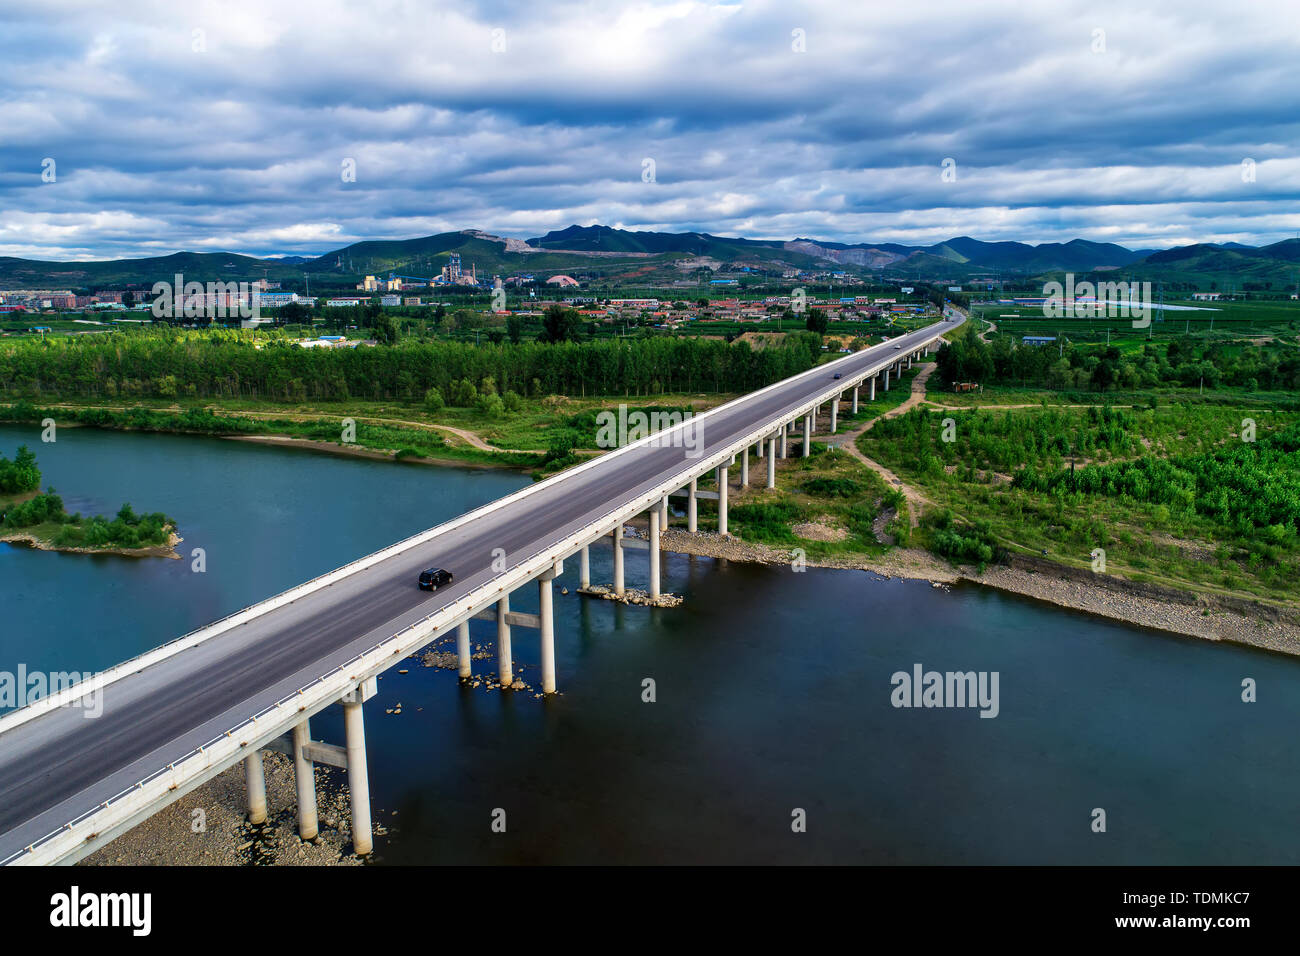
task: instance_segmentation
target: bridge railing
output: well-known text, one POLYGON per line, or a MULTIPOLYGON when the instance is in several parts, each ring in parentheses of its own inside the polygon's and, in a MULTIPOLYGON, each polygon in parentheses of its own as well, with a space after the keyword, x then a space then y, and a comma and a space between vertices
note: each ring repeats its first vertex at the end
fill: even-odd
MULTIPOLYGON (((454 622, 463 615, 472 614, 478 605, 494 603, 495 598, 472 592, 456 599, 434 612, 410 624, 328 671, 316 677, 247 718, 237 723, 127 787, 0 861, 0 866, 10 865, 124 799, 142 791, 147 785, 168 775, 184 774, 187 762, 203 757, 215 745, 238 735, 241 730, 258 726, 258 721, 283 709, 287 705, 300 699, 305 692, 342 674, 374 653, 415 632, 439 617, 454 622)), ((599 533, 599 529, 628 506, 620 506, 609 510, 580 528, 565 541, 582 540, 599 533)), ((522 567, 555 550, 555 546, 537 549, 515 566, 522 567)), ((284 732, 280 724, 273 724, 275 731, 268 740, 284 732)), ((296 710, 293 716, 294 723, 301 719, 296 710)), ((489 581, 478 590, 491 586, 489 581)))
MULTIPOLYGON (((257 728, 257 722, 267 716, 279 712, 291 702, 299 701, 309 689, 322 685, 341 674, 347 674, 349 683, 355 677, 358 683, 370 675, 348 675, 348 670, 376 652, 396 643, 400 645, 404 635, 412 635, 437 618, 443 618, 447 625, 473 613, 477 605, 494 603, 497 598, 479 593, 501 578, 497 577, 473 592, 466 594, 387 637, 323 674, 316 677, 252 715, 190 750, 177 759, 149 774, 105 800, 0 861, 0 866, 9 865, 34 852, 52 840, 67 833, 80 824, 129 797, 142 791, 148 785, 167 775, 177 776, 179 766, 206 756, 207 752, 217 744, 235 737, 239 732, 251 726, 257 728)), ((655 490, 629 502, 607 510, 555 544, 539 548, 500 576, 515 576, 543 556, 552 555, 548 560, 559 560, 580 542, 593 539, 604 533, 601 529, 611 524, 617 524, 616 518, 620 515, 636 514, 663 495, 677 486, 680 474, 655 486, 655 490), (559 551, 560 558, 553 557, 559 551)), ((730 444, 725 450, 693 465, 705 473, 756 440, 755 436, 762 437, 772 427, 770 423, 753 430, 730 444)), ((369 557, 399 552, 407 545, 460 522, 453 521, 405 539, 369 557)), ((274 739, 303 718, 296 709, 289 717, 271 725, 275 732, 268 731, 265 740, 274 739)), ((154 652, 170 646, 250 610, 245 608, 174 641, 156 648, 154 652)), ((288 594, 336 574, 350 566, 321 575, 284 593, 288 594)), ((441 625, 434 625, 426 639, 410 648, 408 652, 428 643, 441 625)), ((147 654, 117 666, 114 670, 127 668, 147 654)), ((374 663, 376 673, 386 668, 380 660, 374 663)), ((476 509, 461 518, 466 519, 484 509, 476 509)), ((520 583, 525 583, 533 577, 530 570, 520 583)), ((665 433, 657 433, 647 437, 663 439, 665 433)), ((587 464, 605 460, 605 455, 587 464)), ((334 701, 326 700, 322 706, 327 706, 334 701)), ((724 405, 712 410, 717 411, 728 406, 724 405)), ((178 776, 184 776, 185 770, 181 769, 178 776)), ((818 405, 824 398, 812 403, 818 405)), ((642 439, 637 445, 649 439, 642 439)), ((623 450, 633 447, 628 445, 623 450)))

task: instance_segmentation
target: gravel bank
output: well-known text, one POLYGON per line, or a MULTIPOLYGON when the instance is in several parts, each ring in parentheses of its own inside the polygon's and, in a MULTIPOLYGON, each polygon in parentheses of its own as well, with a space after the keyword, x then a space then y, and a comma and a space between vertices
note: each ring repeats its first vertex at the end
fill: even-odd
MULTIPOLYGON (((296 794, 292 763, 285 754, 263 751, 268 807, 268 823, 254 827, 245 819, 245 789, 242 763, 233 767, 146 820, 83 860, 80 865, 186 865, 229 866, 252 865, 335 866, 360 865, 362 861, 351 853, 350 806, 343 772, 320 766, 315 767, 320 835, 315 843, 301 841, 296 832, 296 794)), ((374 832, 377 838, 386 833, 383 811, 373 810, 374 832)))
MULTIPOLYGON (((884 576, 928 580, 939 586, 964 581, 1143 627, 1206 640, 1231 642, 1300 656, 1300 612, 1238 599, 1219 598, 1108 576, 1102 576, 1045 561, 1014 560, 1011 565, 990 566, 981 575, 974 567, 954 567, 924 551, 897 548, 878 558, 856 555, 806 561, 811 566, 871 571, 884 576)), ((693 534, 670 528, 664 533, 663 547, 670 551, 746 562, 790 564, 790 552, 711 533, 693 534)))

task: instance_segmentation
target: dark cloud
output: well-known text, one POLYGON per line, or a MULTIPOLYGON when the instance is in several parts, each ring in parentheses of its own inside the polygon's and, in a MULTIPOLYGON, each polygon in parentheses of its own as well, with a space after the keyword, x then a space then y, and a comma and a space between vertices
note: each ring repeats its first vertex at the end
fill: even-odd
POLYGON ((184 248, 269 253, 318 252, 360 238, 393 237, 472 227, 523 238, 576 222, 785 238, 801 235, 840 241, 929 242, 963 233, 993 240, 1059 241, 1077 236, 1143 247, 1203 241, 1270 242, 1298 232, 1300 93, 1292 79, 1298 41, 1274 7, 1180 0, 1137 9, 1126 3, 962 3, 873 4, 500 2, 496 3, 202 3, 180 8, 163 0, 123 0, 98 12, 67 0, 4 8, 0 50, 0 254, 74 258, 145 254, 184 248), (57 182, 40 180, 45 158, 56 162, 57 182), (945 157, 956 161, 956 181, 940 179, 945 157), (345 160, 356 162, 356 183, 339 178, 345 160), (655 161, 656 182, 641 181, 645 159, 655 161), (1241 163, 1255 160, 1255 182, 1243 182, 1241 163))

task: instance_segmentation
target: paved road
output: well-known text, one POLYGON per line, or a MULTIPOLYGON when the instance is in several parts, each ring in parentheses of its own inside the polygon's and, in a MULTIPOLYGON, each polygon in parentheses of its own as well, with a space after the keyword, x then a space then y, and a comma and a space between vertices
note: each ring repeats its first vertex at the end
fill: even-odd
MULTIPOLYGON (((309 682, 493 578, 492 550, 503 547, 511 567, 605 514, 615 503, 632 500, 679 473, 686 482, 697 463, 681 447, 640 447, 494 511, 110 684, 103 692, 103 714, 88 720, 78 708, 57 708, 0 735, 0 860, 309 682), (455 584, 431 594, 415 587, 418 571, 436 564, 456 573, 455 584)), ((775 424, 830 385, 833 371, 818 369, 706 419, 699 427, 706 457, 768 422, 775 424)), ((893 355, 905 355, 931 332, 924 329, 842 359, 835 367, 846 375, 893 355)))

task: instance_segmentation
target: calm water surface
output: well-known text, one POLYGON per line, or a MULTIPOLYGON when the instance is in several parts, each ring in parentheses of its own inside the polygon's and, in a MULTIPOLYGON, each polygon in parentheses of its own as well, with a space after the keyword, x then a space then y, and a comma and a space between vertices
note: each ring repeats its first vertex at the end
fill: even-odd
MULTIPOLYGON (((1300 723, 1300 662, 1286 657, 1156 634, 972 587, 934 590, 925 582, 881 581, 864 572, 779 569, 668 555, 664 585, 687 598, 682 608, 649 610, 576 597, 576 559, 557 583, 555 608, 560 697, 549 701, 459 687, 454 673, 405 663, 406 676, 390 669, 366 712, 373 803, 392 833, 378 842, 380 862, 1298 863, 1300 855, 1294 808, 1300 789, 1295 729, 1300 723), (936 671, 998 671, 1001 713, 983 720, 974 709, 895 709, 890 676, 918 663, 936 671), (1239 701, 1244 677, 1257 680, 1259 703, 1239 701), (1090 832, 1093 808, 1106 809, 1107 833, 1090 832), (507 834, 489 829, 496 807, 507 811, 507 834), (791 832, 793 809, 807 811, 807 833, 791 832), (642 702, 644 679, 655 681, 656 702, 642 702)), ((212 439, 62 429, 56 444, 43 445, 35 428, 2 426, 0 452, 26 441, 71 511, 113 513, 123 502, 176 517, 188 551, 204 548, 208 571, 195 575, 189 562, 61 555, 0 544, 0 669, 99 670, 242 607, 529 483, 519 473, 395 465, 212 439)), ((518 628, 513 642, 524 680, 536 681, 536 632, 518 628)), ((313 720, 314 736, 342 743, 341 716, 332 709, 313 720)), ((645 584, 645 552, 628 552, 629 583, 645 584)), ((593 578, 609 580, 609 549, 593 549, 593 578)), ((535 588, 516 592, 515 609, 536 610, 535 588)), ((494 624, 473 622, 475 641, 494 640, 494 624)))

